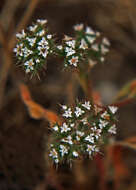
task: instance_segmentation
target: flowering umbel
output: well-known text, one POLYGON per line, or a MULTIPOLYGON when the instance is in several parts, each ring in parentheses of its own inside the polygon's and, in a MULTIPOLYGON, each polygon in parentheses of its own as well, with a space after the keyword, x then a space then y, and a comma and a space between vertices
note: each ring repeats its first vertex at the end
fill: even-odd
POLYGON ((38 70, 44 66, 46 61, 47 56, 51 54, 52 52, 53 41, 52 36, 51 34, 48 34, 48 31, 46 27, 47 20, 42 20, 38 19, 36 23, 31 26, 28 27, 26 31, 26 33, 23 29, 21 33, 16 34, 17 40, 17 44, 14 50, 19 61, 24 68, 26 72, 27 73, 31 73, 35 74, 38 70))
POLYGON ((85 156, 91 158, 95 153, 99 152, 100 145, 104 142, 105 135, 106 136, 110 134, 116 134, 116 124, 115 126, 116 121, 115 114, 117 110, 117 107, 111 106, 110 106, 105 109, 99 108, 97 112, 96 113, 96 109, 97 105, 92 104, 88 101, 86 101, 83 103, 78 102, 74 108, 71 108, 65 105, 62 105, 64 122, 60 125, 56 123, 53 127, 52 130, 52 138, 51 143, 49 146, 49 156, 53 162, 58 163, 64 162, 65 161, 69 161, 69 162, 76 159, 80 159, 85 156))

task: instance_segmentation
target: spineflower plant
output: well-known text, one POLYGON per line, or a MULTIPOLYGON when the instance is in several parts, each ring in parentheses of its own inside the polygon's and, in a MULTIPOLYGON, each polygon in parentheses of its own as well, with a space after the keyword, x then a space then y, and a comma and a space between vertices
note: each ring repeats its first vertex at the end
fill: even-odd
POLYGON ((88 157, 91 158, 98 152, 99 152, 100 145, 104 143, 106 137, 112 134, 116 134, 116 121, 115 114, 117 110, 117 107, 111 106, 109 106, 103 110, 103 109, 94 104, 91 104, 88 100, 83 103, 77 102, 76 106, 73 108, 63 105, 62 106, 64 122, 60 125, 56 123, 53 127, 52 130, 52 139, 49 146, 49 156, 52 161, 58 164, 65 161, 70 162, 76 159, 80 159, 84 157, 88 157))
POLYGON ((68 68, 69 67, 80 69, 84 65, 89 65, 91 66, 99 62, 103 62, 107 53, 109 52, 110 43, 107 38, 101 36, 100 32, 94 31, 90 26, 84 27, 83 23, 74 26, 75 36, 73 37, 66 36, 62 40, 62 44, 57 44, 55 39, 53 35, 49 32, 47 25, 47 20, 42 20, 38 19, 33 25, 28 27, 25 32, 23 29, 21 32, 16 34, 17 40, 17 44, 13 51, 16 55, 18 61, 24 69, 26 73, 29 73, 33 75, 38 73, 39 70, 44 67, 46 63, 49 56, 53 56, 62 57, 64 61, 64 66, 68 68))
MULTIPOLYGON (((89 68, 93 66, 97 63, 105 62, 105 57, 109 51, 110 43, 107 38, 103 37, 98 31, 94 31, 91 27, 78 24, 73 27, 75 33, 74 37, 70 37, 65 35, 63 39, 61 44, 56 43, 56 35, 51 34, 48 29, 47 24, 47 20, 38 19, 38 20, 26 29, 21 31, 21 33, 16 34, 17 40, 17 44, 13 51, 16 55, 19 64, 24 68, 25 72, 34 75, 38 73, 46 64, 48 57, 53 56, 59 57, 63 60, 64 64, 64 68, 69 68, 78 70, 79 77, 85 73, 88 73, 89 68)), ((62 123, 55 123, 51 129, 52 132, 48 148, 50 160, 57 164, 61 163, 65 161, 70 162, 74 160, 79 159, 86 157, 92 158, 99 151, 100 145, 104 143, 107 136, 112 134, 116 134, 116 121, 115 114, 117 110, 117 107, 111 106, 104 107, 96 105, 92 100, 90 101, 86 101, 83 103, 77 101, 75 107, 69 107, 65 105, 61 106, 63 111, 62 115, 63 121, 62 123)), ((86 78, 88 80, 88 74, 86 78)))

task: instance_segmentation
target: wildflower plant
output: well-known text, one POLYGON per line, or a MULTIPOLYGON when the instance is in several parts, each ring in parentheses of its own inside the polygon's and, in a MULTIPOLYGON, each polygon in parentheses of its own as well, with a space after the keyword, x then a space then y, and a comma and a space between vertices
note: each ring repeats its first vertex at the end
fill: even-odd
POLYGON ((98 152, 99 152, 100 145, 104 143, 106 137, 110 134, 116 134, 116 121, 115 114, 117 110, 117 107, 111 106, 108 107, 104 110, 99 107, 96 105, 91 104, 88 100, 83 103, 77 102, 76 106, 73 108, 71 108, 65 105, 62 106, 64 122, 63 121, 61 125, 56 123, 52 128, 52 138, 51 143, 49 146, 49 156, 53 162, 58 163, 64 162, 65 161, 70 162, 74 160, 84 158, 82 157, 87 157, 91 158, 98 152))
MULTIPOLYGON (((64 68, 74 69, 78 70, 78 75, 84 91, 86 95, 89 94, 86 87, 90 81, 88 81, 89 75, 88 69, 98 63, 104 62, 106 56, 109 51, 110 42, 98 32, 93 30, 90 26, 85 27, 83 24, 78 24, 74 26, 75 36, 73 37, 65 36, 62 41, 62 45, 55 42, 54 36, 49 31, 47 27, 47 20, 42 20, 38 19, 33 25, 28 27, 25 32, 23 29, 21 33, 16 34, 17 40, 17 44, 13 51, 15 52, 18 61, 25 70, 25 72, 34 75, 36 74, 43 68, 47 61, 48 56, 54 56, 63 58, 64 64, 64 68), (82 82, 82 76, 86 76, 83 78, 82 82), (84 85, 86 82, 86 86, 84 85)), ((50 160, 57 164, 66 161, 70 162, 73 160, 80 159, 84 157, 92 158, 100 149, 100 145, 104 143, 106 138, 110 134, 116 134, 116 121, 115 114, 117 110, 117 107, 111 106, 103 107, 98 105, 94 103, 93 98, 88 96, 89 101, 86 101, 83 103, 77 101, 76 105, 72 108, 65 105, 61 106, 63 111, 62 115, 63 121, 61 122, 53 122, 51 138, 48 148, 50 160)), ((45 114, 42 107, 39 113, 44 112, 41 117, 45 114)), ((31 106, 27 104, 27 101, 24 101, 27 106, 31 106)), ((36 114, 30 114, 34 116, 36 114)), ((47 115, 49 115, 50 111, 47 115)))

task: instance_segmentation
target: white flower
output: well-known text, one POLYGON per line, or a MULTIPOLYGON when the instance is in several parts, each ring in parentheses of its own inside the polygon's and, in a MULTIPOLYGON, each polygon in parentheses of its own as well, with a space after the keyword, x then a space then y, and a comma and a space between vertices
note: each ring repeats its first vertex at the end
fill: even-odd
POLYGON ((87 118, 84 118, 80 121, 83 122, 84 126, 85 125, 88 123, 87 118))
POLYGON ((38 42, 38 46, 39 45, 43 47, 46 47, 48 45, 48 41, 44 38, 46 37, 42 37, 42 39, 38 42))
POLYGON ((118 108, 114 106, 110 106, 108 107, 112 113, 113 114, 115 114, 117 112, 118 108))
POLYGON ((109 130, 107 131, 112 134, 116 134, 116 125, 114 124, 115 125, 111 126, 109 130))
POLYGON ((78 131, 76 131, 76 135, 77 133, 76 137, 77 141, 80 141, 81 137, 85 136, 84 135, 84 132, 78 131))
POLYGON ((67 109, 67 106, 65 105, 61 105, 62 109, 65 110, 67 109))
POLYGON ((108 124, 108 122, 104 120, 101 120, 100 118, 99 123, 100 121, 99 125, 100 129, 101 129, 105 128, 108 124))
POLYGON ((76 56, 77 57, 72 56, 72 57, 69 61, 70 65, 72 65, 76 67, 78 62, 78 57, 76 56))
POLYGON ((17 38, 22 39, 20 38, 25 38, 26 36, 26 32, 25 34, 24 30, 22 30, 21 33, 17 33, 16 36, 17 38))
POLYGON ((24 65, 27 66, 27 69, 34 70, 33 64, 34 65, 35 64, 31 58, 30 60, 25 62, 24 65))
POLYGON ((31 32, 35 32, 37 28, 37 25, 33 25, 35 26, 29 26, 28 28, 31 32))
POLYGON ((101 114, 101 117, 104 119, 109 119, 109 115, 106 110, 105 112, 101 114))
POLYGON ((36 21, 42 25, 46 24, 47 22, 47 20, 45 19, 36 19, 38 20, 36 21))
POLYGON ((81 23, 82 24, 78 24, 73 27, 75 31, 79 31, 83 30, 84 25, 81 23))
POLYGON ((56 124, 53 128, 54 131, 58 131, 59 129, 57 125, 56 124))
POLYGON ((36 38, 28 38, 27 36, 26 40, 27 39, 31 47, 32 46, 35 44, 36 40, 36 38))
POLYGON ((65 110, 64 114, 62 116, 67 118, 72 117, 72 113, 71 108, 67 108, 69 109, 65 110))
POLYGON ((65 51, 67 53, 67 57, 68 56, 75 54, 75 50, 71 49, 73 48, 67 47, 66 46, 65 51))
POLYGON ((75 127, 73 126, 76 124, 72 123, 70 125, 71 127, 75 127))
POLYGON ((53 159, 58 158, 58 154, 56 150, 53 148, 50 152, 49 156, 55 158, 53 159))
POLYGON ((46 33, 45 32, 44 30, 41 30, 37 33, 35 34, 38 36, 42 36, 46 33))
POLYGON ((16 46, 17 47, 13 49, 13 52, 17 53, 16 54, 16 56, 23 56, 24 52, 22 50, 23 46, 22 42, 21 44, 17 44, 16 46))
POLYGON ((25 72, 28 73, 31 71, 28 67, 25 72))
POLYGON ((94 139, 93 134, 88 135, 85 139, 85 140, 91 142, 89 143, 94 143, 94 139))
POLYGON ((103 38, 102 43, 105 45, 110 46, 110 43, 108 39, 107 38, 103 38))
POLYGON ((97 62, 91 59, 88 60, 89 65, 91 68, 95 66, 97 63, 97 62))
POLYGON ((91 106, 89 101, 85 101, 85 103, 81 105, 83 106, 83 107, 89 110, 90 110, 91 106))
POLYGON ((63 47, 62 45, 58 45, 57 47, 60 51, 61 49, 62 51, 63 47))
POLYGON ((83 49, 87 49, 88 47, 88 45, 84 39, 81 39, 81 43, 79 47, 79 48, 83 49))
POLYGON ((94 35, 95 33, 92 29, 91 27, 86 27, 86 32, 85 30, 86 34, 94 35))
POLYGON ((60 152, 62 157, 66 154, 68 154, 68 150, 66 146, 62 145, 60 145, 60 152))
POLYGON ((49 33, 47 36, 47 39, 51 39, 52 37, 51 33, 50 35, 49 33))
POLYGON ((102 54, 105 54, 109 52, 109 49, 103 45, 101 45, 101 50, 102 54))
POLYGON ((61 129, 61 133, 70 131, 71 129, 71 127, 70 129, 66 123, 62 123, 64 124, 60 127, 61 129))
POLYGON ((98 44, 94 44, 91 46, 93 50, 98 51, 99 51, 99 49, 98 44))
POLYGON ((74 153, 72 153, 74 157, 78 157, 79 156, 78 152, 74 151, 72 152, 74 153))
POLYGON ((39 55, 41 55, 45 58, 46 58, 48 54, 48 50, 39 46, 38 48, 39 52, 39 55))
POLYGON ((92 128, 92 130, 94 133, 95 138, 98 139, 101 135, 102 130, 101 129, 97 129, 97 127, 93 127, 95 128, 92 128))
POLYGON ((86 37, 88 41, 88 42, 92 44, 95 40, 97 38, 89 36, 88 36, 86 37))
POLYGON ((63 142, 65 142, 71 145, 73 144, 72 137, 70 135, 64 139, 60 140, 63 142))
POLYGON ((103 57, 101 57, 100 60, 102 62, 104 62, 105 58, 103 57))
POLYGON ((86 150, 89 154, 90 156, 94 150, 95 146, 93 145, 87 145, 87 149, 86 150))
POLYGON ((78 117, 84 113, 85 113, 85 111, 78 107, 76 107, 75 113, 76 117, 78 117))
POLYGON ((76 134, 80 136, 80 137, 84 136, 85 133, 80 131, 76 131, 76 134))
POLYGON ((75 40, 73 40, 65 42, 68 46, 73 48, 74 50, 75 46, 75 40))

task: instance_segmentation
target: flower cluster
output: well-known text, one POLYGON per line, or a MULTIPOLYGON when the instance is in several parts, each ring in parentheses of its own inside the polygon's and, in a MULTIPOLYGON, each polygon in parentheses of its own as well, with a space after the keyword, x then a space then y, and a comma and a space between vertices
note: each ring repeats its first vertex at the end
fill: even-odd
POLYGON ((14 51, 19 61, 23 66, 26 72, 27 73, 31 73, 35 74, 38 70, 44 66, 47 58, 47 56, 54 54, 54 55, 63 57, 64 61, 64 66, 67 67, 80 68, 81 62, 84 66, 88 65, 92 67, 94 65, 98 62, 102 62, 105 60, 105 56, 109 51, 110 42, 109 42, 107 38, 101 36, 100 32, 95 31, 90 27, 86 27, 82 24, 75 25, 74 28, 76 34, 73 38, 65 35, 61 45, 57 45, 53 39, 51 34, 48 33, 48 30, 46 26, 47 20, 42 20, 38 19, 34 25, 28 27, 26 31, 22 30, 22 32, 17 34, 16 33, 17 40, 17 44, 15 48, 14 47, 14 51))
POLYGON ((23 66, 27 74, 28 73, 36 73, 38 69, 40 69, 45 63, 47 56, 52 53, 52 48, 53 42, 52 35, 50 34, 48 34, 48 30, 45 27, 47 20, 42 20, 38 19, 36 23, 31 26, 28 27, 26 31, 26 33, 23 29, 22 32, 16 34, 17 40, 17 44, 13 51, 14 51, 19 61, 23 66))
POLYGON ((106 54, 109 52, 109 48, 110 44, 109 40, 105 37, 101 37, 103 36, 98 31, 94 31, 91 27, 87 26, 84 30, 84 25, 82 24, 78 24, 74 26, 74 29, 76 33, 76 37, 80 48, 86 53, 88 58, 90 57, 90 59, 88 59, 88 62, 95 63, 96 61, 103 62, 105 59, 106 54))
POLYGON ((49 157, 56 163, 60 163, 66 160, 71 161, 75 159, 80 159, 84 156, 92 157, 93 155, 99 151, 99 147, 102 142, 104 142, 104 137, 108 135, 109 134, 116 134, 116 128, 115 121, 116 123, 115 114, 117 110, 117 107, 111 106, 107 107, 107 109, 101 109, 103 108, 96 109, 97 105, 92 104, 88 101, 83 102, 85 103, 80 103, 78 102, 75 107, 76 108, 71 108, 65 105, 62 105, 64 122, 60 125, 56 123, 53 127, 52 130, 52 134, 51 143, 49 149, 49 157))

